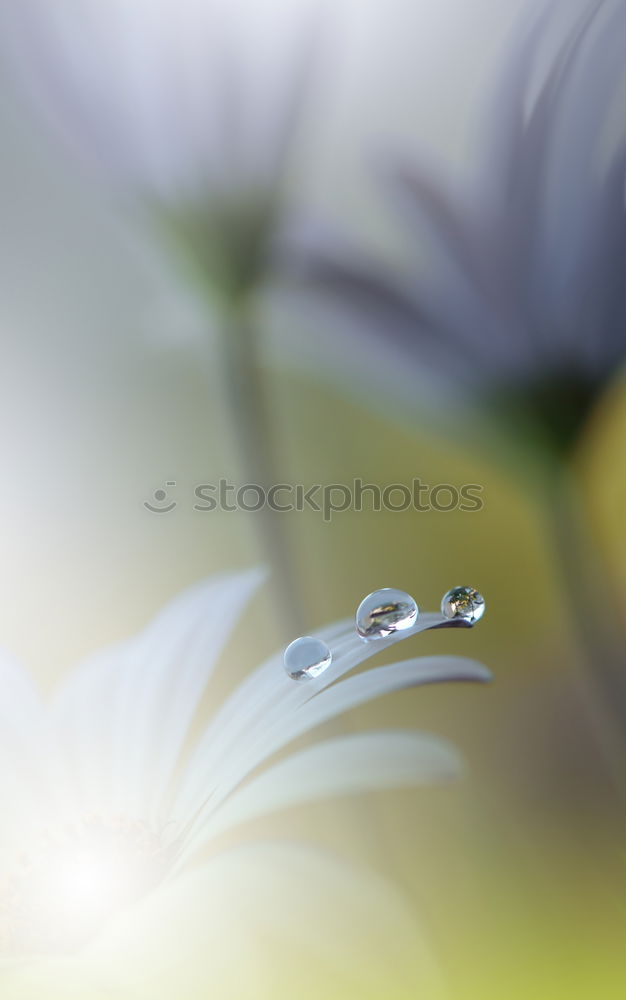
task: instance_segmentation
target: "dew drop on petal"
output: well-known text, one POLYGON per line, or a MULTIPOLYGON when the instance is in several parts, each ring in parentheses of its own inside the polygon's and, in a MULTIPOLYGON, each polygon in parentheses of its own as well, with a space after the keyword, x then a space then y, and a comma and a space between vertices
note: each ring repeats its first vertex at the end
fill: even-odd
POLYGON ((462 621, 472 626, 482 618, 485 608, 485 600, 478 591, 470 587, 455 587, 444 595, 441 605, 441 612, 447 619, 462 621))
POLYGON ((360 604, 356 616, 356 630, 363 639, 374 640, 387 637, 396 632, 411 628, 415 623, 420 612, 414 599, 406 592, 392 588, 383 588, 367 596, 360 604))
POLYGON ((298 638, 287 647, 284 654, 284 665, 287 673, 292 679, 297 680, 315 678, 319 676, 328 669, 332 661, 331 651, 323 641, 313 637, 308 636, 298 638))

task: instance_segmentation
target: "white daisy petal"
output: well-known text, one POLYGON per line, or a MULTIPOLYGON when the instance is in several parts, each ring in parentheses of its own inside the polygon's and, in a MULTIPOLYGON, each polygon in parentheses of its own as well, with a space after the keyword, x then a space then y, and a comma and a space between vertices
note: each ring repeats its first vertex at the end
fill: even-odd
MULTIPOLYGON (((6 697, 0 708, 0 776, 10 816, 1 830, 2 846, 11 848, 4 877, 13 888, 4 900, 11 955, 81 949, 106 927, 112 928, 125 911, 133 920, 146 893, 160 906, 185 865, 211 838, 258 817, 313 800, 448 778, 458 772, 459 758, 451 747, 431 736, 398 730, 369 732, 319 743, 260 770, 278 751, 313 728, 377 696, 417 684, 449 680, 487 680, 489 675, 481 665, 459 657, 427 657, 373 670, 342 681, 344 675, 370 657, 423 630, 456 624, 437 614, 423 614, 413 628, 378 641, 365 641, 355 632, 354 621, 341 622, 322 631, 334 654, 330 669, 313 681, 297 684, 286 675, 281 654, 270 659, 233 694, 209 726, 178 790, 173 777, 199 701, 229 632, 262 575, 257 571, 215 578, 197 585, 172 602, 138 637, 95 654, 65 682, 48 711, 27 678, 6 658, 0 658, 0 677, 6 697), (29 863, 25 870, 14 848, 27 848, 29 863)), ((96 978, 107 991, 107 967, 96 978)))
POLYGON ((310 699, 296 712, 287 717, 272 733, 267 733, 262 747, 257 745, 257 759, 261 760, 311 729, 356 707, 388 693, 424 684, 465 681, 476 682, 485 682, 491 679, 491 674, 482 664, 463 657, 431 656, 400 662, 363 672, 331 687, 310 699))
POLYGON ((23 668, 17 664, 5 650, 0 650, 0 689, 2 693, 0 700, 0 737, 3 753, 3 764, 11 754, 13 767, 17 768, 22 767, 27 768, 29 763, 36 759, 45 745, 44 732, 44 709, 38 692, 34 684, 23 668))
POLYGON ((491 674, 482 664, 462 657, 431 656, 398 663, 370 670, 333 686, 311 698, 298 710, 284 716, 262 731, 256 741, 248 741, 241 748, 236 760, 223 770, 220 786, 211 801, 212 807, 227 797, 236 785, 263 762, 293 741, 318 726, 384 694, 424 684, 465 681, 484 682, 490 680, 491 674))
POLYGON ((132 728, 125 732, 120 720, 124 713, 128 677, 134 674, 132 652, 136 638, 114 644, 90 656, 73 671, 58 689, 50 705, 50 718, 74 788, 74 812, 79 816, 92 811, 118 813, 123 807, 124 762, 132 736, 132 728))
POLYGON ((55 763, 53 746, 42 701, 32 680, 26 673, 4 650, 0 650, 0 762, 0 787, 3 803, 10 803, 10 807, 3 810, 0 838, 3 842, 11 838, 15 830, 23 831, 47 810, 51 809, 52 799, 49 780, 55 763))
MULTIPOLYGON (((295 698, 303 696, 303 690, 285 675, 281 653, 276 654, 249 675, 227 699, 208 726, 190 758, 175 806, 176 814, 183 819, 188 819, 206 797, 213 772, 219 761, 229 757, 233 747, 237 747, 242 739, 247 740, 252 728, 262 718, 268 719, 273 712, 277 699, 283 706, 286 700, 290 707, 295 698)), ((326 628, 312 633, 328 642, 335 652, 347 638, 352 642, 353 630, 349 621, 343 621, 330 629, 326 628)))
POLYGON ((274 765, 230 797, 227 802, 201 822, 185 847, 184 860, 208 840, 234 827, 267 814, 315 800, 422 783, 436 782, 455 777, 459 772, 462 763, 456 749, 438 738, 413 731, 392 730, 362 733, 321 742, 296 753, 274 765))
POLYGON ((285 674, 281 653, 274 656, 251 675, 249 679, 234 692, 205 732, 190 759, 175 805, 175 811, 181 822, 187 822, 215 788, 215 774, 218 767, 230 768, 232 755, 244 744, 249 746, 265 733, 331 684, 371 657, 422 631, 451 624, 441 614, 422 613, 413 627, 376 642, 365 642, 356 634, 352 620, 337 625, 331 632, 328 628, 311 633, 329 644, 333 657, 332 666, 317 679, 296 683, 285 674))
POLYGON ((139 639, 138 661, 149 678, 138 678, 139 683, 132 683, 126 704, 128 725, 137 733, 134 743, 136 788, 140 788, 146 772, 155 764, 163 787, 155 790, 152 803, 154 809, 171 776, 199 702, 223 649, 252 595, 264 578, 264 571, 256 570, 216 577, 187 591, 165 609, 139 639), (136 702, 136 695, 141 697, 140 711, 136 702))
POLYGON ((151 815, 156 812, 166 789, 198 703, 232 629, 263 574, 255 570, 201 582, 177 597, 139 636, 88 661, 73 674, 58 693, 53 706, 54 719, 63 740, 64 749, 84 794, 89 800, 92 788, 100 800, 108 773, 110 798, 119 809, 151 815))
MULTIPOLYGON (((272 725, 269 721, 260 731, 256 739, 250 738, 241 744, 228 761, 221 762, 219 787, 212 789, 210 805, 213 811, 248 774, 274 754, 312 729, 358 706, 387 693, 422 684, 458 681, 488 681, 492 675, 482 664, 462 657, 433 656, 402 662, 368 671, 333 686, 322 692, 314 693, 298 710, 282 714, 272 725)), ((206 799, 209 778, 199 786, 199 792, 206 799)))
POLYGON ((154 0, 150 2, 57 0, 53 6, 43 0, 23 0, 18 4, 0 6, 0 41, 4 55, 35 104, 61 128, 79 152, 123 189, 176 204, 205 197, 216 190, 226 196, 234 189, 271 188, 277 180, 294 127, 295 114, 305 100, 322 18, 318 0, 250 5, 226 0, 154 0))

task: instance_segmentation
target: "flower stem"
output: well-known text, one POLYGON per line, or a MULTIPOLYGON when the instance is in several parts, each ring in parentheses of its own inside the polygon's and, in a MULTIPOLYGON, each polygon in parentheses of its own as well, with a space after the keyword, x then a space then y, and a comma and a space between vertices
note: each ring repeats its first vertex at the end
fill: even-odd
MULTIPOLYGON (((222 360, 228 404, 240 454, 241 467, 246 483, 257 485, 264 491, 265 498, 270 487, 279 481, 272 445, 272 430, 258 348, 258 340, 247 306, 243 304, 230 309, 222 326, 221 344, 222 360)), ((286 530, 286 514, 270 509, 266 502, 254 515, 257 519, 263 556, 271 569, 278 610, 278 625, 284 639, 289 641, 302 633, 304 616, 299 584, 293 563, 293 557, 286 530)))
POLYGON ((591 535, 581 499, 568 467, 561 465, 549 479, 546 496, 548 516, 561 576, 561 583, 578 636, 578 645, 585 667, 580 676, 581 690, 598 745, 603 752, 609 772, 622 799, 626 800, 626 658, 623 651, 624 641, 610 603, 611 584, 602 568, 597 546, 591 535))
MULTIPOLYGON (((279 482, 272 443, 272 431, 253 313, 254 295, 259 286, 262 269, 260 248, 270 209, 253 201, 252 210, 243 199, 240 205, 225 204, 222 216, 212 208, 203 214, 195 203, 173 214, 161 211, 157 216, 159 237, 163 238, 186 281, 215 315, 217 305, 219 349, 228 409, 238 448, 241 472, 245 482, 263 488, 266 501, 268 488, 279 482)), ((270 568, 276 601, 279 632, 286 641, 301 635, 304 617, 300 589, 286 530, 286 513, 269 509, 266 502, 254 513, 264 559, 270 568)))

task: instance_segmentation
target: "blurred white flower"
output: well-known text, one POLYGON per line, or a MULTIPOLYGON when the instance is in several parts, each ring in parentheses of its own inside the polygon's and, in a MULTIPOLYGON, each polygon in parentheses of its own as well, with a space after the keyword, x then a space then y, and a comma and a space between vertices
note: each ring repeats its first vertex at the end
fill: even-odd
POLYGON ((291 161, 293 144, 312 71, 324 0, 260 0, 250 5, 237 0, 79 0, 25 0, 0 8, 0 38, 4 53, 24 89, 72 142, 81 154, 119 187, 160 210, 190 245, 207 278, 225 292, 244 290, 258 274, 291 161))
POLYGON ((414 399, 437 396, 447 406, 460 398, 495 402, 518 421, 533 420, 557 448, 569 446, 597 393, 626 356, 626 215, 624 197, 626 170, 626 134, 616 101, 625 82, 626 6, 613 0, 586 0, 572 28, 570 4, 540 4, 541 15, 519 32, 508 49, 505 66, 491 86, 494 97, 487 120, 487 134, 479 139, 477 171, 460 182, 442 165, 430 168, 414 164, 395 171, 386 188, 399 209, 398 216, 411 238, 413 270, 397 272, 309 224, 287 245, 288 260, 308 293, 307 310, 318 304, 317 323, 344 334, 351 366, 368 365, 400 384, 407 379, 414 399), (557 13, 568 18, 569 26, 545 73, 541 76, 542 40, 557 13))
MULTIPOLYGON (((0 48, 21 88, 114 188, 143 213, 191 286, 207 326, 216 336, 226 403, 238 446, 242 481, 269 486, 284 479, 273 442, 272 424, 255 319, 254 297, 271 264, 274 238, 288 197, 302 123, 322 49, 322 37, 332 6, 328 0, 117 0, 23 0, 0 5, 0 48)), ((256 520, 266 561, 272 566, 284 619, 296 622, 299 616, 297 580, 281 520, 265 509, 256 520)))
MULTIPOLYGON (((227 698, 187 753, 191 725, 225 642, 261 577, 257 571, 204 580, 178 597, 139 636, 97 654, 69 676, 49 703, 44 703, 24 672, 5 655, 0 662, 0 784, 4 809, 0 840, 0 941, 4 957, 84 951, 101 934, 138 934, 134 920, 165 921, 158 934, 174 940, 185 917, 175 905, 169 922, 170 899, 191 898, 189 915, 203 907, 202 927, 190 922, 188 934, 200 943, 205 922, 218 922, 223 911, 235 923, 236 902, 206 898, 202 886, 219 882, 225 869, 236 874, 239 862, 256 879, 254 855, 224 849, 208 861, 202 855, 223 835, 253 819, 311 800, 450 778, 458 771, 457 752, 435 737, 405 730, 375 731, 322 740, 267 765, 274 755, 317 726, 387 692, 447 680, 486 681, 490 675, 482 665, 460 657, 425 657, 370 670, 340 681, 347 672, 404 636, 451 623, 440 615, 423 614, 413 629, 367 644, 356 635, 353 622, 333 625, 322 633, 333 652, 333 664, 320 678, 296 683, 285 674, 281 653, 256 670, 227 698)), ((303 856, 285 847, 286 864, 304 865, 303 856)), ((333 878, 356 879, 356 875, 338 875, 336 862, 333 878)), ((167 967, 168 955, 164 950, 159 959, 167 967)))

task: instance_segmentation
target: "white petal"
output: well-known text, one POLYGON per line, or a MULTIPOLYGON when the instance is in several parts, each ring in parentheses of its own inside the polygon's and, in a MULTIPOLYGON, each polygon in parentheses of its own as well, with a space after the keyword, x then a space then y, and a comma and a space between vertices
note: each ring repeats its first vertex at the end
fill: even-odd
POLYGON ((0 841, 7 842, 17 835, 25 836, 29 826, 36 824, 57 804, 55 793, 62 789, 58 770, 59 762, 51 737, 43 704, 39 692, 29 676, 4 650, 0 650, 0 793, 3 803, 0 841))
POLYGON ((199 823, 181 855, 179 866, 208 840, 234 827, 272 812, 314 800, 421 783, 434 782, 456 777, 462 764, 455 749, 438 738, 413 731, 391 730, 361 733, 317 743, 279 762, 231 796, 218 810, 199 823))
POLYGON ((97 0, 54 0, 20 0, 19 4, 0 5, 0 42, 4 39, 5 53, 48 116, 57 123, 88 159, 123 186, 169 200, 205 197, 216 185, 226 194, 238 182, 256 190, 271 182, 292 122, 292 102, 302 100, 312 35, 316 33, 319 0, 249 5, 231 0, 97 0))
POLYGON ((99 803, 108 790, 111 802, 117 808, 154 819, 169 782, 198 703, 232 629, 263 574, 256 570, 227 576, 213 577, 192 587, 175 599, 138 637, 95 656, 75 672, 58 693, 53 706, 54 717, 67 757, 87 802, 99 803))
MULTIPOLYGON (((260 720, 269 721, 276 707, 275 703, 293 705, 295 697, 306 700, 306 694, 300 686, 286 676, 283 665, 283 652, 273 656, 249 675, 226 700, 206 729, 189 761, 175 805, 175 811, 179 819, 186 820, 206 798, 215 783, 215 772, 221 761, 228 760, 233 749, 252 736, 260 720)), ((348 638, 352 642, 354 631, 349 621, 343 621, 335 626, 311 633, 327 641, 335 653, 348 638)))
POLYGON ((310 698, 301 708, 278 719, 274 725, 266 728, 256 741, 245 741, 237 757, 221 775, 220 784, 211 802, 212 807, 227 797, 234 787, 252 771, 271 756, 312 729, 360 705, 390 692, 425 684, 463 681, 486 682, 492 677, 482 664, 460 657, 433 656, 398 663, 373 669, 334 685, 310 698))
POLYGON ((314 695, 298 710, 277 721, 274 727, 264 732, 258 742, 246 747, 243 764, 246 768, 246 758, 252 769, 273 754, 312 729, 358 706, 388 693, 424 684, 465 681, 482 682, 490 680, 491 674, 482 664, 463 657, 431 656, 392 664, 367 671, 334 685, 314 695))
POLYGON ((185 823, 222 781, 224 769, 228 772, 232 766, 233 755, 239 755, 242 745, 249 746, 321 691, 363 662, 397 643, 428 629, 449 624, 440 614, 422 613, 412 628, 375 642, 365 642, 356 634, 352 620, 312 633, 328 643, 333 655, 333 663, 325 673, 315 680, 295 682, 285 674, 281 653, 274 656, 257 670, 232 694, 205 732, 190 760, 175 806, 176 817, 185 823))

